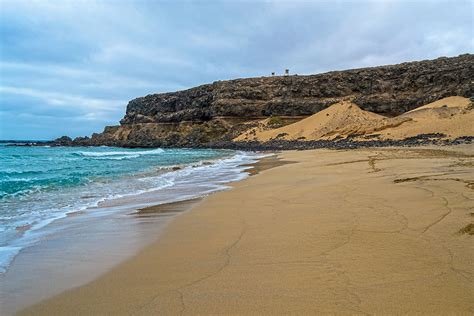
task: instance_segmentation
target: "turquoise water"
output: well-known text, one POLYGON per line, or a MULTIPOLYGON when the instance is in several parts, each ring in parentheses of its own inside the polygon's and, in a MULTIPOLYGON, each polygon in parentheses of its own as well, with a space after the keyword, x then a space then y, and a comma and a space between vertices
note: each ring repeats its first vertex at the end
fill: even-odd
MULTIPOLYGON (((205 194, 222 188, 222 183, 238 180, 242 177, 242 164, 250 162, 255 158, 255 154, 237 152, 228 150, 190 149, 129 149, 105 147, 13 147, 2 144, 0 148, 0 272, 4 272, 15 256, 23 249, 41 241, 47 231, 48 225, 72 212, 87 210, 105 201, 141 194, 179 185, 177 192, 193 189, 195 194, 205 194)), ((183 198, 176 193, 176 201, 183 198)))

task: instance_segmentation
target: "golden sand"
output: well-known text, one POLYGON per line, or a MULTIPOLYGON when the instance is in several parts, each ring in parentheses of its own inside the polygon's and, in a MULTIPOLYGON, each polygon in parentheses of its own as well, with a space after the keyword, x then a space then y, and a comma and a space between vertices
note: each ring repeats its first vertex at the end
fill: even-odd
POLYGON ((171 314, 271 314, 282 313, 305 314, 325 313, 346 314, 441 314, 472 315, 474 311, 474 241, 468 232, 474 218, 474 146, 459 147, 338 151, 322 150, 282 153, 279 157, 293 163, 266 170, 234 185, 234 189, 209 196, 170 224, 160 239, 137 255, 89 284, 66 292, 23 311, 22 315, 171 314))
POLYGON ((474 108, 471 101, 466 98, 454 96, 445 98, 421 107, 394 118, 389 118, 361 109, 355 104, 348 101, 339 102, 309 117, 295 123, 275 129, 270 129, 264 126, 266 121, 262 121, 262 126, 250 129, 233 140, 238 141, 268 141, 273 139, 294 140, 330 140, 360 135, 359 140, 363 140, 363 136, 370 136, 382 139, 402 139, 422 134, 441 133, 445 134, 447 138, 452 139, 462 136, 474 136, 474 108))
POLYGON ((377 124, 385 118, 377 114, 362 110, 356 105, 348 101, 343 101, 332 106, 298 122, 280 128, 263 130, 254 129, 246 132, 235 139, 236 141, 245 140, 253 140, 266 141, 277 138, 292 140, 303 140, 330 139, 345 133, 343 129, 348 133, 352 133, 356 130, 364 130, 369 126, 377 124), (349 127, 351 132, 347 131, 349 127))
POLYGON ((418 108, 403 114, 398 118, 410 118, 410 120, 401 125, 380 131, 379 133, 383 139, 401 139, 415 136, 420 134, 441 133, 445 134, 448 138, 452 139, 462 136, 474 136, 474 107, 469 99, 455 96, 442 99, 424 106, 418 108))

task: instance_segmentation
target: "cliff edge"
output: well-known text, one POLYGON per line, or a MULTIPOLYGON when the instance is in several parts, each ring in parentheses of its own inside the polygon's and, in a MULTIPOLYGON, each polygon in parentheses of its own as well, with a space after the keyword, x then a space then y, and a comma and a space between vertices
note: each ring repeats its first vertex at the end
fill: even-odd
POLYGON ((363 110, 389 117, 396 116, 428 103, 450 96, 474 97, 474 54, 466 54, 451 58, 443 57, 433 60, 410 62, 394 65, 331 72, 313 75, 298 75, 263 77, 220 81, 177 92, 153 94, 131 100, 127 105, 126 114, 118 126, 106 127, 103 133, 93 134, 91 138, 80 137, 71 142, 63 137, 63 142, 75 145, 107 145, 131 147, 188 146, 201 146, 214 143, 231 141, 243 132, 255 126, 263 119, 276 116, 281 126, 297 121, 321 111, 338 102, 349 101, 355 104, 363 110))

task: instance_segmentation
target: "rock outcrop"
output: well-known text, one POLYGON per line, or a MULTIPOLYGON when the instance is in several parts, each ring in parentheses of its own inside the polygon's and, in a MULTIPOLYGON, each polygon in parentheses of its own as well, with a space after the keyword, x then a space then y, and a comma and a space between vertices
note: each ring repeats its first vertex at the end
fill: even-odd
POLYGON ((220 81, 177 92, 147 95, 130 101, 127 108, 125 117, 120 121, 120 126, 107 127, 102 134, 95 134, 90 138, 77 138, 72 142, 77 145, 111 145, 136 147, 165 146, 196 146, 215 142, 230 141, 245 130, 250 128, 266 117, 279 116, 286 124, 318 112, 341 100, 350 100, 362 109, 386 116, 396 116, 420 106, 448 96, 474 97, 474 55, 466 54, 457 57, 405 63, 395 65, 330 72, 316 75, 263 77, 220 81))

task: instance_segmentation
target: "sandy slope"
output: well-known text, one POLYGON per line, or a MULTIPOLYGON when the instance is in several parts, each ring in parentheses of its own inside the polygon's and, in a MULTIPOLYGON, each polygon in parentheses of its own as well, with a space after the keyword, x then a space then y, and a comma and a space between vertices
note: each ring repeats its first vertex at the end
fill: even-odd
POLYGON ((356 104, 346 101, 335 104, 328 108, 300 121, 280 128, 269 130, 262 130, 254 129, 245 133, 244 135, 240 135, 236 140, 252 140, 256 139, 262 141, 266 141, 273 138, 290 139, 299 139, 304 140, 333 138, 340 134, 351 133, 366 129, 370 126, 377 125, 384 120, 384 117, 373 113, 361 110, 356 104))
POLYGON ((474 202, 474 148, 457 146, 438 149, 380 149, 374 150, 285 152, 281 156, 294 163, 268 170, 236 184, 234 189, 207 197, 190 211, 177 218, 158 241, 139 254, 88 285, 69 291, 24 311, 23 315, 99 315, 250 314, 376 314, 380 315, 421 314, 473 315, 474 307, 474 236, 459 231, 473 222, 474 202))
POLYGON ((441 133, 446 134, 448 138, 455 138, 461 136, 474 136, 474 111, 471 106, 470 100, 462 97, 448 97, 416 109, 394 118, 387 118, 361 109, 356 105, 348 101, 343 101, 298 122, 276 129, 267 129, 257 128, 249 130, 235 139, 237 141, 255 140, 266 141, 273 139, 300 140, 313 140, 343 138, 356 135, 373 136, 383 139, 400 139, 428 133, 441 133))
POLYGON ((400 118, 410 118, 411 120, 399 126, 380 131, 381 138, 388 139, 401 139, 418 135, 418 134, 439 133, 445 134, 450 138, 454 138, 462 136, 474 136, 474 109, 469 99, 455 96, 442 99, 400 115, 400 118))
POLYGON ((472 102, 467 98, 462 97, 458 96, 450 96, 452 97, 447 97, 417 108, 405 113, 405 114, 402 115, 412 114, 420 111, 421 110, 431 109, 448 108, 455 108, 464 109, 468 107, 469 107, 472 102))

